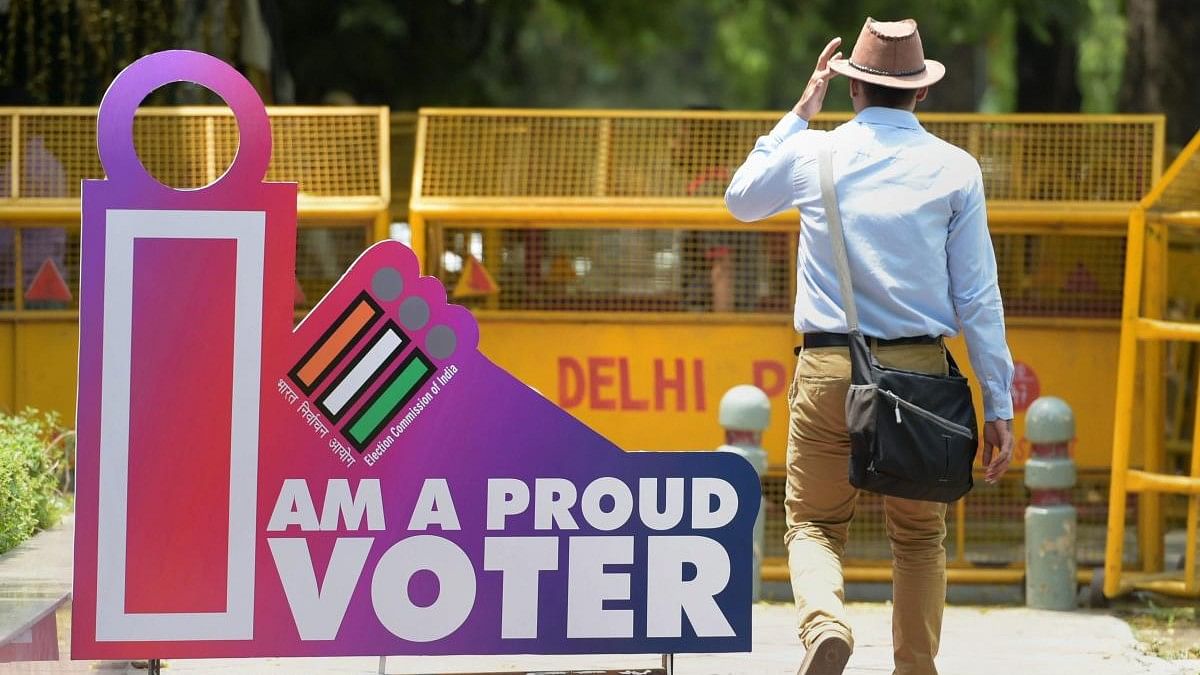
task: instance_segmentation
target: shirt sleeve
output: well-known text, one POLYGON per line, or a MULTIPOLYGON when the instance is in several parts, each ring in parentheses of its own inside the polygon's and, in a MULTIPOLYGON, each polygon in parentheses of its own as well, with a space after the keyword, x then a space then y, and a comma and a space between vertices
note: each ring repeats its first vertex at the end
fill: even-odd
POLYGON ((1011 387, 1014 372, 1010 352, 1006 342, 1003 309, 998 283, 995 255, 987 224, 982 175, 976 164, 973 178, 962 194, 962 203, 951 219, 946 248, 952 299, 959 322, 966 339, 971 364, 982 388, 986 421, 1013 418, 1011 387))
POLYGON ((790 207, 795 197, 795 187, 793 183, 793 157, 788 153, 779 151, 781 145, 792 135, 808 128, 808 122, 790 111, 775 126, 770 133, 759 138, 744 164, 735 173, 725 195, 725 200, 728 210, 739 221, 748 222, 762 219, 783 211, 790 207))

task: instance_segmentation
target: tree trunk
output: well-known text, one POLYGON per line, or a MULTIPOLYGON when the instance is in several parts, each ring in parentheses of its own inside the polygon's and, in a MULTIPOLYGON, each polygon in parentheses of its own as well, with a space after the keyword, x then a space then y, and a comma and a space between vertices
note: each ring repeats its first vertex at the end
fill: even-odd
POLYGON ((1181 0, 1126 0, 1127 34, 1127 48, 1122 86, 1119 98, 1121 110, 1127 112, 1165 113, 1167 117, 1167 140, 1170 145, 1181 146, 1187 143, 1200 125, 1200 97, 1195 84, 1200 81, 1200 62, 1195 55, 1194 40, 1200 29, 1200 3, 1181 0))
POLYGON ((1157 0, 1126 0, 1126 52, 1121 89, 1119 93, 1119 107, 1122 111, 1135 112, 1158 111, 1162 108, 1160 82, 1160 58, 1161 48, 1158 41, 1156 14, 1157 0))
POLYGON ((1017 112, 1079 112, 1083 100, 1077 81, 1078 46, 1073 32, 1076 28, 1048 18, 1041 33, 1028 22, 1019 18, 1016 31, 1017 71, 1017 112))
POLYGON ((919 110, 933 112, 974 112, 978 110, 986 84, 986 56, 982 47, 975 44, 957 44, 944 48, 933 57, 948 64, 946 77, 942 81, 930 88, 926 101, 920 104, 919 110))

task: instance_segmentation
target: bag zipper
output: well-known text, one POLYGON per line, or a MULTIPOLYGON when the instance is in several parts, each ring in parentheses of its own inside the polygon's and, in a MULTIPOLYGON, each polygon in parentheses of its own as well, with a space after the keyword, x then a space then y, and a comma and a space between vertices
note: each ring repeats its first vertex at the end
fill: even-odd
POLYGON ((945 419, 910 402, 900 397, 890 390, 879 389, 880 393, 892 398, 895 403, 895 413, 897 424, 903 423, 900 412, 901 406, 914 413, 947 430, 969 439, 974 437, 970 430, 963 426, 945 419))

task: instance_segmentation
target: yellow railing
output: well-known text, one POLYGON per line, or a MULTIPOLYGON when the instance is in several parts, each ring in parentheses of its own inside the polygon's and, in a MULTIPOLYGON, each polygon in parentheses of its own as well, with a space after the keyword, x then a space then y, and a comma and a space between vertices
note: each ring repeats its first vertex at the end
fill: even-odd
MULTIPOLYGON (((535 217, 545 207, 632 206, 718 206, 728 172, 740 164, 756 137, 768 131, 777 119, 777 114, 724 112, 449 109, 422 109, 413 186, 413 210, 431 210, 443 216, 474 213, 471 207, 520 197, 520 203, 509 205, 535 217)), ((1161 156, 1163 133, 1162 116, 925 114, 919 118, 927 129, 973 154, 981 163, 990 207, 1019 213, 1028 208, 1047 208, 1049 201, 1063 204, 1060 215, 1071 220, 1091 218, 1091 210, 1135 203, 1158 178, 1156 158, 1161 156)), ((845 115, 820 115, 812 128, 827 129, 847 119, 845 115)))
POLYGON ((416 140, 417 116, 415 112, 393 112, 390 116, 391 156, 390 178, 391 182, 391 217, 394 222, 407 221, 412 183, 413 164, 416 140))
MULTIPOLYGON (((1110 597, 1129 589, 1139 588, 1192 597, 1200 596, 1200 583, 1196 577, 1197 527, 1200 520, 1200 449, 1195 444, 1200 437, 1200 408, 1193 413, 1190 442, 1174 443, 1178 456, 1169 458, 1163 432, 1163 420, 1171 420, 1168 430, 1182 430, 1185 392, 1190 391, 1195 404, 1200 404, 1199 387, 1187 382, 1176 382, 1173 405, 1167 405, 1164 374, 1165 342, 1185 342, 1185 350, 1173 345, 1175 363, 1181 354, 1195 359, 1194 343, 1200 342, 1200 323, 1197 314, 1197 288, 1191 276, 1199 246, 1196 229, 1200 228, 1200 134, 1196 135, 1160 180, 1132 212, 1129 222, 1112 452, 1111 504, 1124 503, 1128 494, 1136 494, 1141 502, 1139 530, 1143 539, 1142 572, 1128 573, 1122 571, 1124 511, 1110 508, 1104 591, 1110 597), (1163 497, 1175 495, 1187 499, 1182 573, 1166 573, 1163 552, 1163 497), (1134 468, 1135 422, 1141 422, 1141 468, 1134 468), (1133 413, 1140 370, 1143 397, 1140 421, 1133 413)), ((1184 377, 1195 377, 1195 365, 1184 358, 1184 377)))
MULTIPOLYGON (((390 202, 390 149, 389 122, 387 108, 270 107, 274 153, 266 181, 297 181, 300 186, 300 210, 311 216, 338 216, 348 213, 377 213, 390 202)), ((19 215, 33 217, 77 212, 80 180, 104 177, 95 149, 96 108, 65 107, 61 108, 0 108, 0 146, 9 168, 0 182, 0 206, 11 217, 19 207, 19 215)), ((141 108, 134 122, 134 136, 140 159, 153 176, 174 187, 195 188, 213 181, 231 162, 237 147, 237 126, 227 107, 199 107, 141 108)))
MULTIPOLYGON (((784 387, 791 374, 797 213, 747 225, 735 222, 722 204, 723 189, 758 137, 771 129, 779 114, 759 112, 427 109, 420 111, 410 209, 414 245, 427 273, 439 277, 452 293, 474 256, 500 287, 496 294, 458 300, 473 308, 482 326, 481 347, 494 360, 613 440, 629 448, 686 449, 712 447, 719 431, 711 420, 718 396, 729 386, 753 381, 768 391, 775 413, 763 439, 776 472, 766 478, 769 573, 782 579, 782 480, 787 421, 784 387)), ((1075 496, 1081 511, 1081 565, 1103 561, 1114 372, 1125 278, 1126 228, 1130 211, 1160 177, 1164 123, 1162 116, 920 114, 924 127, 973 154, 983 171, 1010 344, 1026 375, 1040 381, 1040 393, 1064 396, 1079 413, 1079 437, 1074 447, 1084 478, 1075 496)), ((1027 501, 1018 470, 1000 486, 983 486, 954 508, 948 541, 953 579, 969 581, 1017 580, 1021 574, 1021 513, 1027 501)), ((849 555, 848 578, 886 578, 887 540, 865 494, 849 555)), ((1131 500, 1122 509, 1143 526, 1154 513, 1131 500)), ((848 119, 847 115, 821 115, 812 126, 824 130, 848 119)), ((1129 554, 1127 565, 1146 557, 1148 544, 1129 554)), ((961 364, 967 361, 960 339, 950 343, 961 364)), ((1015 430, 1022 435, 1023 414, 1018 410, 1015 430)))
MULTIPOLYGON (((735 285, 769 290, 738 302, 727 320, 752 320, 755 313, 788 312, 793 262, 784 245, 797 228, 795 211, 749 226, 733 222, 720 199, 730 175, 759 135, 768 131, 778 117, 770 112, 425 109, 420 112, 411 203, 414 247, 430 271, 452 286, 469 245, 492 274, 508 278, 500 297, 475 303, 475 309, 525 313, 578 311, 577 320, 592 320, 597 312, 635 312, 670 321, 670 313, 703 310, 688 296, 689 261, 705 261, 723 246, 737 257, 735 285), (520 262, 532 246, 549 258, 552 267, 575 288, 562 288, 520 262), (622 298, 606 292, 607 280, 620 278, 629 291, 622 298), (669 292, 658 282, 674 266, 676 278, 669 292), (650 264, 657 251, 660 265, 649 274, 629 267, 650 264), (628 286, 639 278, 651 279, 645 289, 628 286), (567 274, 570 264, 590 273, 567 274), (771 266, 787 266, 776 275, 771 266)), ((931 114, 920 116, 924 126, 975 155, 983 171, 1007 314, 1018 322, 1030 318, 1062 325, 1082 319, 1114 320, 1119 316, 1124 230, 1129 210, 1159 176, 1164 127, 1162 116, 1009 115, 931 114)), ((823 130, 849 118, 845 115, 821 115, 812 125, 823 130)))
MULTIPOLYGON (((723 386, 748 381, 763 363, 787 374, 792 340, 789 304, 794 291, 796 218, 793 214, 748 228, 731 221, 720 199, 728 174, 777 117, 770 113, 623 111, 424 110, 418 119, 377 108, 271 108, 275 153, 268 179, 299 181, 298 310, 311 306, 370 241, 384 237, 388 220, 409 217, 426 269, 454 288, 464 255, 477 253, 504 290, 497 296, 474 301, 488 354, 552 397, 564 371, 554 369, 555 354, 609 379, 570 384, 584 401, 570 411, 629 447, 663 447, 667 436, 691 448, 710 447, 706 429, 723 386), (724 248, 735 265, 729 311, 719 311, 705 285, 724 248), (663 412, 588 412, 587 401, 624 406, 624 398, 656 406, 656 387, 662 387, 663 412), (527 340, 540 340, 536 353, 515 353, 527 340)), ((1013 354, 1039 367, 1045 393, 1065 394, 1080 413, 1079 461, 1086 467, 1107 465, 1108 414, 1110 385, 1079 378, 1079 361, 1057 357, 1066 339, 1104 365, 1115 355, 1121 302, 1130 298, 1125 234, 1129 211, 1160 175, 1162 117, 921 115, 926 127, 970 151, 983 166, 1013 354)), ((103 176, 95 152, 95 108, 0 109, 0 213, 0 279, 0 406, 73 410, 78 266, 79 180, 103 176), (47 257, 61 267, 73 301, 25 303, 25 291, 47 257)), ((229 162, 237 142, 233 118, 222 108, 142 109, 134 129, 141 158, 151 172, 172 185, 194 187, 212 181, 229 162)), ((1005 487, 977 493, 956 509, 948 546, 956 576, 971 579, 1019 574, 1018 536, 976 524, 996 516, 1012 520, 1024 505, 1018 476, 1005 487)), ((1171 230, 1174 243, 1200 216, 1183 171, 1174 169, 1143 216, 1171 230)), ((1146 492, 1137 500, 1139 559, 1151 566, 1161 559, 1161 509, 1146 492)), ((885 576, 873 548, 883 543, 882 531, 866 517, 855 532, 859 548, 850 578, 885 576)), ((1077 497, 1089 509, 1080 522, 1095 524, 1102 481, 1091 479, 1077 497)), ((1156 323, 1159 319, 1144 313, 1134 330, 1193 336, 1193 328, 1156 323)), ((1164 471, 1163 453, 1147 442, 1145 471, 1164 471)), ((1181 265, 1170 265, 1171 284, 1198 287, 1181 265)), ((773 453, 782 448, 781 413, 766 438, 773 453)), ((1150 397, 1137 410, 1139 415, 1175 409, 1150 397)), ((826 129, 846 117, 822 115, 813 126, 826 129)), ((1089 525, 1087 561, 1097 530, 1089 525)), ((1162 245, 1160 259, 1180 256, 1162 245)), ((1166 268, 1147 257, 1147 270, 1166 268)), ((1129 503, 1120 517, 1135 517, 1129 503)))
MULTIPOLYGON (((995 486, 977 489, 952 505, 947 515, 947 536, 945 542, 950 583, 1018 583, 1024 575, 1024 534, 1023 513, 1027 502, 1020 472, 1011 472, 995 486)), ((844 557, 848 581, 890 581, 890 551, 884 518, 882 496, 862 492, 858 497, 844 557)), ((1091 570, 1102 565, 1105 555, 1107 502, 1102 495, 1109 473, 1101 468, 1080 471, 1078 484, 1072 491, 1071 499, 1078 511, 1076 554, 1083 579, 1090 579, 1091 570)), ((784 533, 784 473, 778 471, 767 474, 762 483, 766 503, 766 542, 764 578, 780 581, 788 580, 787 553, 782 544, 784 533)), ((1131 555, 1125 562, 1135 562, 1131 555)))
MULTIPOLYGON (((29 405, 59 411, 69 421, 74 410, 79 262, 80 184, 83 179, 105 177, 96 152, 96 108, 0 108, 0 407, 12 409, 29 405), (27 295, 47 260, 64 283, 68 294, 27 295)), ((271 107, 273 154, 266 181, 294 181, 299 184, 296 307, 301 313, 314 304, 370 242, 386 236, 391 198, 391 137, 386 107, 271 107)), ((238 142, 237 126, 229 110, 222 107, 150 108, 140 109, 134 123, 134 139, 142 164, 163 183, 182 188, 200 187, 215 180, 232 161, 238 142)))
MULTIPOLYGON (((302 294, 319 297, 340 274, 340 270, 316 270, 328 254, 318 249, 333 251, 339 264, 351 261, 366 243, 386 235, 391 194, 389 117, 386 108, 270 107, 274 151, 266 181, 296 181, 299 185, 298 218, 315 232, 300 234, 298 269, 302 294), (360 232, 347 242, 346 230, 360 232), (321 273, 306 274, 306 265, 321 273)), ((73 292, 77 296, 79 194, 82 179, 105 177, 95 149, 96 108, 0 108, 0 157, 7 157, 0 172, 0 221, 13 230, 5 236, 14 250, 21 245, 21 231, 48 227, 54 234, 43 231, 29 239, 47 240, 73 292)), ((142 108, 135 119, 134 137, 139 157, 148 170, 164 183, 181 188, 196 188, 214 181, 232 161, 238 142, 236 123, 227 107, 181 107, 177 108, 142 108)), ((0 312, 23 310, 24 273, 0 291, 0 312)), ((40 260, 25 260, 26 265, 40 265, 40 260)))

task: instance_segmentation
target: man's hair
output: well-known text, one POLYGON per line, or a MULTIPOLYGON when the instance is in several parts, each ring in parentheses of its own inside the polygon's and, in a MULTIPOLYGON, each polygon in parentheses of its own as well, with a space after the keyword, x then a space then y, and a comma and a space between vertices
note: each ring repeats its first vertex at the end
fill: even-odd
POLYGON ((860 80, 859 84, 862 88, 863 97, 869 106, 877 106, 906 109, 914 107, 917 89, 902 89, 884 86, 860 80))

